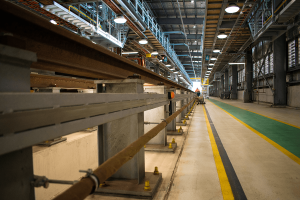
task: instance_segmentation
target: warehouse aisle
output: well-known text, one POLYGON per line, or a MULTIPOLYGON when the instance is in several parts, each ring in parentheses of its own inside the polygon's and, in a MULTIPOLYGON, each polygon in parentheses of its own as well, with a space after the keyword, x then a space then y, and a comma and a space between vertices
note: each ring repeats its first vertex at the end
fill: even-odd
POLYGON ((170 193, 168 199, 176 200, 177 199, 191 199, 189 200, 198 199, 223 199, 222 193, 219 180, 216 166, 212 149, 210 138, 208 133, 204 111, 201 105, 197 105, 193 116, 182 154, 179 161, 175 176, 170 193))
MULTIPOLYGON (((224 103, 215 99, 206 100, 206 107, 222 143, 225 149, 247 199, 300 199, 300 164, 299 160, 300 140, 300 129, 262 116, 224 103)), ((246 104, 251 111, 252 105, 254 104, 246 104)), ((273 115, 276 116, 276 111, 275 109, 273 115)))
MULTIPOLYGON (((146 152, 146 171, 152 171, 155 165, 159 167, 159 171, 163 173, 163 181, 154 200, 186 200, 211 199, 222 200, 238 199, 281 200, 300 200, 300 164, 299 160, 300 140, 300 129, 285 123, 292 123, 298 111, 289 112, 282 109, 270 109, 267 105, 245 104, 238 101, 221 101, 217 99, 206 100, 206 105, 197 105, 184 130, 188 134, 181 136, 174 136, 179 146, 174 154, 146 152), (293 119, 284 123, 248 111, 256 111, 274 117, 280 115, 282 119, 285 116, 293 119), (244 105, 244 109, 235 107, 244 105)), ((124 200, 129 198, 93 195, 86 199, 113 199, 124 200)), ((168 136, 168 141, 172 140, 173 136, 168 136)))

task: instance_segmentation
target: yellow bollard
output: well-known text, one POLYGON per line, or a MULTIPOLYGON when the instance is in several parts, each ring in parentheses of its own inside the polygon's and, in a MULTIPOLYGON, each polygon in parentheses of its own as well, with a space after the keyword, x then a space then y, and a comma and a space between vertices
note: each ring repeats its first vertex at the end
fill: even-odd
POLYGON ((150 184, 148 180, 146 181, 145 182, 144 190, 147 191, 151 191, 150 184))
POLYGON ((172 143, 169 143, 169 149, 172 149, 172 143))
POLYGON ((172 142, 173 143, 175 143, 175 139, 173 137, 172 142))
POLYGON ((182 130, 182 127, 180 126, 179 130, 178 128, 178 132, 179 134, 182 130))
POLYGON ((155 175, 159 175, 158 167, 155 167, 154 174, 155 175))
POLYGON ((144 145, 144 148, 146 148, 146 145, 144 145))
POLYGON ((99 187, 104 187, 109 186, 104 182, 100 184, 99 187))
POLYGON ((183 122, 184 125, 186 123, 186 119, 184 119, 183 122))

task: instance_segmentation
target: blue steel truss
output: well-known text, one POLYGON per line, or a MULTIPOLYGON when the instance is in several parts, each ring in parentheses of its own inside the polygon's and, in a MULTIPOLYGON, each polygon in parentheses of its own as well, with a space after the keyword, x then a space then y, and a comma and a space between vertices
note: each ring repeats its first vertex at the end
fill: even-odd
POLYGON ((165 35, 165 34, 157 22, 151 10, 146 2, 142 2, 139 0, 127 0, 128 2, 134 9, 137 15, 142 18, 143 22, 147 25, 147 27, 161 44, 177 66, 178 66, 181 72, 185 75, 188 80, 191 85, 192 83, 191 79, 190 78, 182 64, 178 58, 177 54, 176 53, 172 47, 169 40, 165 35))

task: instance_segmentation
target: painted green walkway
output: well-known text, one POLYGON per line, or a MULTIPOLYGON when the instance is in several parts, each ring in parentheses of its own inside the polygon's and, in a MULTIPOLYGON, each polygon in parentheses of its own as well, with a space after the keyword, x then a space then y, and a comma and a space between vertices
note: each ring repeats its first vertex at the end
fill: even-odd
POLYGON ((251 127, 267 137, 295 155, 300 158, 300 129, 288 125, 257 114, 253 113, 249 111, 238 108, 222 102, 210 98, 210 101, 223 109, 245 123, 251 127))

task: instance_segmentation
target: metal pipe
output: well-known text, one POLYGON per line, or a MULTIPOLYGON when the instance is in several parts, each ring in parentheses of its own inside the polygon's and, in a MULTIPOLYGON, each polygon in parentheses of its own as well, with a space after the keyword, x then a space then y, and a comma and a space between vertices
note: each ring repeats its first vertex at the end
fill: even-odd
MULTIPOLYGON (((171 122, 186 108, 193 102, 194 102, 195 98, 179 110, 173 114, 139 138, 134 142, 106 161, 101 165, 93 172, 97 177, 100 183, 104 182, 110 177, 128 161, 132 159, 139 151, 141 149, 153 138, 171 122)), ((72 186, 54 199, 55 200, 80 200, 86 198, 92 191, 95 184, 93 180, 88 177, 83 177, 79 182, 72 186)))
POLYGON ((160 124, 160 122, 144 122, 145 125, 156 124, 160 124))
POLYGON ((48 181, 49 183, 60 184, 68 184, 72 185, 76 183, 77 182, 79 181, 69 181, 59 180, 49 179, 48 181))
POLYGON ((168 32, 163 32, 163 34, 174 34, 178 33, 184 35, 185 37, 185 34, 181 31, 170 31, 168 32))

